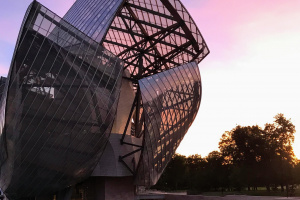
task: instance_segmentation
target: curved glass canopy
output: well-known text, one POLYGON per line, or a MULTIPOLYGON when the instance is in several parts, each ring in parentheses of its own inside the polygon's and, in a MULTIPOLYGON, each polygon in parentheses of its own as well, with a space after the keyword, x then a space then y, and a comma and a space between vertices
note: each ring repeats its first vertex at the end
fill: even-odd
POLYGON ((189 62, 195 62, 199 63, 209 52, 206 44, 198 28, 186 9, 179 0, 114 0, 109 3, 105 0, 89 0, 87 1, 77 1, 65 16, 65 19, 97 41, 124 61, 124 69, 128 69, 133 80, 137 80, 189 62), (77 15, 73 15, 76 11, 77 15))
POLYGON ((138 164, 136 175, 136 184, 139 185, 150 186, 156 184, 163 171, 174 154, 176 150, 195 118, 200 105, 201 93, 201 82, 199 70, 196 63, 193 62, 141 79, 139 83, 142 99, 144 131, 144 145, 139 165, 138 164))

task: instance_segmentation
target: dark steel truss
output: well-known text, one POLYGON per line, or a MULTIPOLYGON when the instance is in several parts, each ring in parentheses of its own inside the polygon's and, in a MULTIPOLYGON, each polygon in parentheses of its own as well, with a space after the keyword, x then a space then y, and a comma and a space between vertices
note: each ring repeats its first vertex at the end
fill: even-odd
POLYGON ((125 62, 124 68, 130 71, 132 80, 137 80, 163 71, 180 65, 194 61, 199 62, 208 54, 208 49, 198 29, 186 10, 183 6, 180 1, 176 0, 149 0, 146 2, 143 0, 126 0, 123 4, 112 23, 103 41, 103 45, 115 54, 125 62))
POLYGON ((131 128, 132 128, 130 132, 132 136, 139 138, 144 136, 145 123, 144 118, 143 105, 141 97, 141 92, 138 87, 136 94, 136 95, 131 108, 124 130, 122 137, 120 141, 122 146, 123 145, 130 145, 138 148, 127 154, 125 155, 119 156, 119 161, 121 161, 130 172, 134 175, 136 175, 136 171, 137 167, 135 162, 131 168, 130 164, 132 163, 126 163, 125 158, 141 151, 143 151, 144 146, 143 142, 142 145, 138 144, 130 143, 126 142, 125 139, 126 133, 130 122, 132 124, 131 128), (134 123, 132 121, 133 119, 134 123))

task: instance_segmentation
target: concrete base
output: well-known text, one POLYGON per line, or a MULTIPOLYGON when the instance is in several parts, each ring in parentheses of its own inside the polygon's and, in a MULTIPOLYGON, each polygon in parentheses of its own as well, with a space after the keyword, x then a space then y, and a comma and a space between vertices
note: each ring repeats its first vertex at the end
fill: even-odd
POLYGON ((132 200, 134 199, 134 195, 135 187, 133 183, 133 178, 132 176, 130 177, 105 177, 105 200, 132 200))
MULTIPOLYGON (((132 176, 132 174, 126 167, 123 163, 119 161, 119 156, 123 156, 134 151, 139 148, 131 145, 121 145, 120 141, 122 137, 122 134, 115 133, 111 133, 110 137, 105 150, 99 162, 95 168, 91 176, 94 177, 123 177, 132 176)), ((130 156, 126 157, 124 161, 128 166, 133 171, 139 161, 140 151, 130 156)), ((142 145, 142 138, 136 138, 127 134, 124 139, 124 142, 130 143, 138 145, 142 145)))
POLYGON ((77 195, 74 196, 74 192, 71 199, 77 199, 79 196, 86 200, 133 200, 135 195, 134 193, 135 189, 135 187, 133 183, 133 177, 131 176, 129 177, 91 177, 82 183, 76 186, 75 185, 77 195))

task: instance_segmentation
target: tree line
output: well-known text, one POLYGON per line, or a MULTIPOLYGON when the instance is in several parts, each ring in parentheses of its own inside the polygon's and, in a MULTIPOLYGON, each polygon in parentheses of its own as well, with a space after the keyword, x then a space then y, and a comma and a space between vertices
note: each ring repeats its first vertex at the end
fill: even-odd
POLYGON ((198 155, 185 156, 177 154, 173 157, 159 181, 153 188, 163 190, 177 190, 206 191, 226 191, 247 189, 256 191, 258 187, 266 187, 267 191, 276 190, 284 191, 289 185, 300 184, 300 165, 295 156, 292 146, 294 139, 295 128, 290 119, 286 119, 283 114, 279 114, 274 117, 274 122, 265 124, 264 128, 257 126, 237 126, 230 131, 226 131, 222 136, 219 143, 219 151, 210 152, 207 157, 202 157, 198 155))

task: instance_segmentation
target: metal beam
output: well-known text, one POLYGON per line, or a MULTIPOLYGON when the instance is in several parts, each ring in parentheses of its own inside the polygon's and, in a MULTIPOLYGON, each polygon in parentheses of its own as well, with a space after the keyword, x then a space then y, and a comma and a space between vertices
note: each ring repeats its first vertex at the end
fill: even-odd
MULTIPOLYGON (((132 17, 133 17, 135 22, 136 22, 143 34, 147 37, 149 37, 149 34, 148 33, 144 28, 139 21, 137 16, 135 14, 130 7, 131 6, 126 5, 128 6, 125 5, 125 6, 129 12, 132 17)), ((156 47, 154 47, 155 52, 160 58, 161 56, 161 55, 159 51, 158 51, 156 47)), ((152 44, 151 40, 150 42, 149 40, 150 44, 152 44)), ((165 67, 168 68, 167 64, 165 67)), ((150 24, 152 23, 147 23, 150 24)))
POLYGON ((141 34, 134 32, 129 32, 129 31, 118 27, 112 26, 111 25, 110 29, 119 31, 129 34, 133 34, 139 37, 145 37, 143 36, 145 35, 141 34))
MULTIPOLYGON (((118 57, 125 53, 132 50, 130 49, 133 48, 136 46, 151 40, 156 39, 154 38, 164 33, 169 31, 170 30, 178 28, 181 25, 177 24, 174 24, 170 26, 169 27, 163 28, 159 31, 149 36, 147 33, 146 38, 144 34, 143 38, 144 36, 144 39, 140 41, 134 45, 130 48, 125 50, 117 55, 118 57)), ((172 31, 172 32, 176 32, 174 31, 176 30, 172 31)))
POLYGON ((131 117, 135 107, 137 99, 137 93, 136 95, 132 105, 129 116, 128 117, 125 127, 121 140, 120 141, 122 145, 124 141, 124 140, 128 127, 131 120, 131 117))
POLYGON ((197 42, 192 33, 184 21, 178 13, 178 12, 169 1, 170 0, 161 0, 162 4, 167 8, 172 15, 176 21, 181 22, 181 26, 186 35, 187 38, 191 41, 192 41, 192 44, 196 51, 198 51, 200 50, 197 42))
MULTIPOLYGON (((191 45, 191 43, 193 42, 189 41, 185 43, 178 47, 178 48, 171 51, 167 54, 160 58, 159 59, 162 63, 163 64, 164 64, 170 60, 177 55, 178 51, 182 50, 184 48, 189 47, 187 46, 191 45), (169 56, 171 57, 167 58, 169 56), (171 56, 169 55, 173 55, 171 56)), ((155 66, 154 65, 154 63, 152 63, 152 64, 147 67, 155 66)))
POLYGON ((129 153, 124 155, 125 156, 121 156, 118 158, 123 159, 131 155, 133 155, 133 154, 138 152, 142 150, 144 148, 139 148, 129 153))
MULTIPOLYGON (((143 21, 144 20, 140 20, 137 18, 135 19, 131 17, 124 15, 121 14, 117 16, 119 16, 119 17, 130 20, 137 22, 135 23, 143 24, 147 26, 154 27, 152 28, 162 29, 163 27, 147 22, 143 21)), ((129 5, 128 7, 130 8, 129 5)), ((133 12, 132 9, 131 11, 133 12)))
POLYGON ((133 4, 127 2, 126 4, 125 2, 125 5, 129 5, 131 7, 147 12, 152 14, 155 15, 168 19, 175 21, 173 20, 175 19, 171 16, 161 13, 157 12, 153 10, 148 9, 144 7, 143 7, 133 4))

